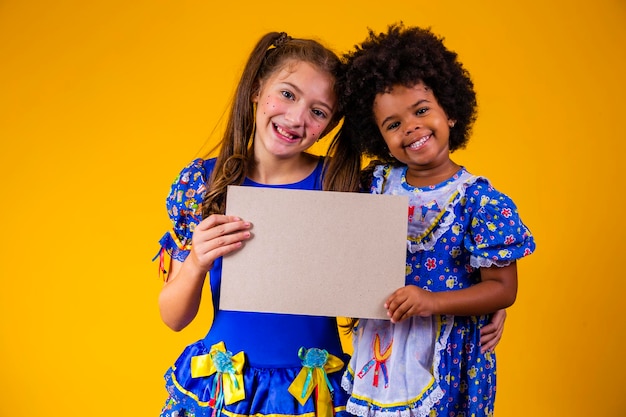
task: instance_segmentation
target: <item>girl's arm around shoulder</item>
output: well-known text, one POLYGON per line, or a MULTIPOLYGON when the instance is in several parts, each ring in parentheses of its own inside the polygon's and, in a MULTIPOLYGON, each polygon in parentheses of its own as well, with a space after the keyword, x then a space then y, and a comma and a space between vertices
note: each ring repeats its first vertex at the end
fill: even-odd
POLYGON ((501 309, 490 315, 490 322, 480 329, 480 339, 481 353, 485 353, 488 351, 493 351, 496 346, 500 341, 503 334, 505 321, 507 316, 507 312, 506 309, 501 309))

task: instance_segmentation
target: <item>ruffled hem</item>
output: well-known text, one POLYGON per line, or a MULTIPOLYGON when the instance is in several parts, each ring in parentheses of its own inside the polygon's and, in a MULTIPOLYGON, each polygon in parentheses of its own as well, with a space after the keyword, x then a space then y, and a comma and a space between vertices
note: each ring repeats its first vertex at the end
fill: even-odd
POLYGON ((488 268, 492 266, 500 267, 504 267, 510 265, 514 260, 505 260, 497 259, 497 260, 480 257, 474 256, 472 255, 470 258, 470 265, 475 268, 488 268))
MULTIPOLYGON (((188 416, 201 417, 213 417, 215 410, 227 417, 257 416, 316 417, 316 407, 314 395, 311 395, 303 405, 287 390, 301 371, 303 367, 277 368, 255 368, 246 363, 242 371, 245 398, 216 410, 211 405, 211 394, 217 377, 217 373, 204 377, 192 378, 190 366, 192 357, 208 354, 209 351, 201 340, 187 347, 174 366, 165 373, 166 386, 169 396, 161 416, 166 417, 188 416)), ((341 378, 345 365, 341 370, 326 374, 332 390, 333 411, 335 415, 344 415, 348 396, 341 388, 341 378)), ((341 358, 346 363, 348 358, 341 358)))
POLYGON ((353 397, 349 399, 346 407, 346 411, 351 414, 361 417, 427 417, 434 406, 442 399, 444 394, 442 389, 434 383, 429 390, 421 397, 424 400, 414 401, 398 406, 381 406, 373 404, 368 401, 357 399, 353 397))

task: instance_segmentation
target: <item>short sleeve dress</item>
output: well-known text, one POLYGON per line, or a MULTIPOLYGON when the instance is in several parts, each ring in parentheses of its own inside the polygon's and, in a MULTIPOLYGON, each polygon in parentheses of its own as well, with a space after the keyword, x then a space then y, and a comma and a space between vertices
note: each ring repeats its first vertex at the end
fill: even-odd
MULTIPOLYGON (((169 396, 160 416, 166 417, 215 416, 222 414, 229 417, 256 415, 299 417, 344 415, 347 395, 341 388, 341 378, 349 358, 342 350, 336 318, 266 313, 223 311, 218 309, 221 277, 221 257, 210 271, 210 282, 214 313, 214 321, 206 336, 202 339, 188 346, 165 374, 166 384, 169 396)), ((182 262, 189 253, 194 228, 201 220, 200 204, 206 191, 205 186, 215 164, 215 159, 196 159, 183 169, 172 185, 166 204, 173 226, 160 240, 161 251, 182 262)), ((310 176, 297 183, 271 187, 315 190, 321 190, 322 159, 310 176)), ((245 179, 244 186, 261 187, 267 186, 245 179)), ((254 279, 254 265, 250 265, 250 279, 254 279)), ((276 259, 267 262, 281 262, 278 254, 276 259)))
MULTIPOLYGON (((480 328, 489 322, 489 316, 445 316, 413 317, 395 324, 385 320, 361 319, 353 335, 354 352, 342 382, 344 388, 351 396, 347 405, 348 412, 360 416, 384 417, 489 416, 493 414, 496 380, 496 358, 493 352, 481 353, 479 345, 480 328)), ((533 252, 535 248, 534 238, 520 219, 515 205, 510 198, 494 189, 486 178, 472 175, 463 167, 451 178, 435 186, 423 188, 413 187, 406 182, 406 167, 380 166, 374 170, 371 194, 409 195, 406 277, 405 285, 415 285, 430 291, 451 291, 466 288, 480 281, 479 268, 506 265, 533 252)))

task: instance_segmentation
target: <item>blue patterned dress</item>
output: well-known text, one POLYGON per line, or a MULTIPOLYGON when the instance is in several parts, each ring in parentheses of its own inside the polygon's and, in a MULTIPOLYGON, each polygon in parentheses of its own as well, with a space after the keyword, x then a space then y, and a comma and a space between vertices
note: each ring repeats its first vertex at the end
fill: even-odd
MULTIPOLYGON (((169 397, 161 413, 162 417, 223 416, 232 417, 255 415, 277 417, 328 417, 344 415, 347 395, 341 388, 341 378, 349 358, 343 353, 335 318, 280 314, 228 311, 218 310, 221 278, 221 257, 209 273, 214 313, 214 321, 205 338, 188 346, 165 375, 169 397)), ((189 252, 193 230, 201 219, 200 204, 206 191, 205 185, 215 165, 215 160, 196 159, 183 169, 172 185, 166 204, 173 227, 160 241, 162 254, 166 251, 173 259, 184 261, 189 252)), ((321 190, 322 159, 321 159, 314 172, 308 177, 297 183, 271 187, 313 190, 321 190)), ((244 186, 263 187, 267 186, 245 179, 244 186)), ((254 279, 254 266, 250 267, 250 279, 254 279)), ((280 262, 280 258, 269 261, 280 262)))
MULTIPOLYGON (((489 316, 446 316, 412 317, 396 324, 386 320, 361 320, 353 335, 354 352, 342 382, 343 386, 351 396, 347 405, 348 412, 362 417, 413 417, 492 416, 496 384, 496 360, 493 352, 481 354, 479 345, 480 328, 489 322, 489 316)), ((413 187, 406 182, 406 167, 376 166, 370 193, 409 196, 406 278, 406 285, 415 285, 433 292, 459 290, 475 284, 481 279, 477 268, 506 265, 533 252, 535 248, 534 238, 519 218, 516 207, 510 198, 494 189, 485 178, 472 175, 462 168, 451 178, 435 186, 421 188, 413 187)))

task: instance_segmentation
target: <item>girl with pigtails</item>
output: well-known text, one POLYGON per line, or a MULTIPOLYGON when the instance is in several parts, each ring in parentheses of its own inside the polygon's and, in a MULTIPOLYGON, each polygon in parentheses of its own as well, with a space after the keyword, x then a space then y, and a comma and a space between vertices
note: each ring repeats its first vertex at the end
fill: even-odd
MULTIPOLYGON (((161 239, 160 264, 166 280, 158 299, 162 320, 175 331, 183 330, 195 317, 201 304, 202 290, 208 275, 210 281, 214 320, 206 336, 187 347, 164 376, 169 396, 161 413, 161 417, 238 416, 260 415, 299 417, 344 415, 347 396, 339 384, 348 359, 342 352, 336 318, 219 310, 222 256, 245 249, 245 242, 251 237, 252 225, 246 219, 224 214, 227 185, 314 190, 323 189, 324 158, 307 153, 307 149, 336 126, 341 117, 338 101, 338 88, 342 65, 336 55, 316 41, 292 38, 283 33, 271 32, 260 38, 250 56, 238 84, 218 157, 210 159, 195 159, 182 170, 172 185, 166 204, 173 226, 161 239)), ((249 278, 254 279, 254 267, 249 278)))
MULTIPOLYGON (((319 157, 307 152, 310 146, 332 130, 342 118, 341 99, 344 67, 336 55, 316 41, 292 38, 284 33, 271 32, 261 37, 250 55, 238 84, 217 158, 196 159, 184 167, 173 183, 165 204, 173 226, 160 240, 159 264, 166 281, 158 298, 161 317, 167 326, 176 331, 184 329, 196 316, 201 304, 202 289, 208 276, 214 320, 205 338, 188 345, 165 374, 168 395, 161 417, 248 416, 255 415, 277 417, 347 417, 346 406, 349 396, 341 387, 341 380, 350 359, 342 350, 336 318, 219 310, 222 257, 245 248, 245 242, 252 237, 252 224, 246 219, 224 214, 227 185, 313 190, 359 191, 360 154, 343 141, 333 141, 328 152, 332 157, 319 157)), ((482 337, 492 347, 500 340, 504 318, 500 315, 498 320, 484 327, 482 337)), ((254 266, 249 279, 254 280, 254 266)), ((280 258, 266 262, 281 262, 280 258)))

